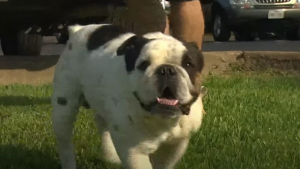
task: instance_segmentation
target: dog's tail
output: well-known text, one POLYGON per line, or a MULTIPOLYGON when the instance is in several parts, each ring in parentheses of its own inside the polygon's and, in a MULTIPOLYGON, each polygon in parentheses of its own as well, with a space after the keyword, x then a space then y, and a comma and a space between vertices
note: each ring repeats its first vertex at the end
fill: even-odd
POLYGON ((77 25, 72 25, 68 26, 69 37, 71 37, 78 31, 84 27, 81 25, 75 24, 77 25))

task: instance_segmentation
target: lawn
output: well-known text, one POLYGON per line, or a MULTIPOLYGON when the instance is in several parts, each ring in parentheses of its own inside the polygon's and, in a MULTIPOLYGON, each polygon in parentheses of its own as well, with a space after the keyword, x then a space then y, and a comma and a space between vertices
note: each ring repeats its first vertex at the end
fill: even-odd
MULTIPOLYGON (((295 169, 300 169, 300 79, 295 77, 271 76, 263 75, 257 76, 235 75, 224 77, 216 76, 208 78, 203 84, 208 87, 209 92, 204 102, 206 113, 201 130, 194 136, 186 154, 176 169, 295 169)), ((60 168, 55 148, 55 143, 51 126, 50 115, 51 108, 49 96, 52 90, 50 85, 36 87, 23 85, 12 85, 8 86, 0 86, 0 169, 51 169, 60 168)), ((99 159, 100 139, 90 111, 82 109, 75 127, 75 134, 78 168, 89 169, 113 169, 118 167, 103 163, 99 159)))

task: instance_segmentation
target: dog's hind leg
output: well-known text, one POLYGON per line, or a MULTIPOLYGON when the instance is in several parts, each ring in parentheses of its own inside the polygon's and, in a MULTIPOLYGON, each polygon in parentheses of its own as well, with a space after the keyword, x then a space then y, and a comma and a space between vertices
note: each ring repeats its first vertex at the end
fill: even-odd
POLYGON ((114 145, 112 141, 111 136, 104 119, 98 114, 96 114, 95 117, 95 119, 97 126, 98 127, 102 138, 101 143, 101 157, 106 161, 111 163, 115 163, 120 164, 121 162, 117 153, 114 145))
POLYGON ((73 126, 76 119, 76 116, 78 112, 80 102, 79 97, 80 99, 80 90, 74 86, 74 84, 69 83, 68 85, 65 83, 59 82, 61 83, 54 83, 54 91, 52 97, 52 104, 53 108, 52 117, 52 124, 54 129, 54 133, 57 141, 59 158, 63 169, 76 169, 75 153, 74 146, 72 143, 72 136, 73 126))

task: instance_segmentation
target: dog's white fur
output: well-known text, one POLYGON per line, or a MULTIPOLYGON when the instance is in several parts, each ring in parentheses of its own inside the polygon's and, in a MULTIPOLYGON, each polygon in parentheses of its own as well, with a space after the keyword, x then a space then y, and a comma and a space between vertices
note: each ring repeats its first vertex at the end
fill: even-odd
MULTIPOLYGON (((159 38, 162 40, 154 42, 143 49, 140 57, 137 63, 144 57, 151 58, 154 63, 148 69, 145 74, 135 71, 128 77, 125 67, 124 57, 120 56, 116 56, 116 50, 124 41, 135 34, 129 33, 120 36, 109 42, 106 48, 101 47, 92 51, 88 51, 86 47, 87 38, 93 31, 102 25, 93 25, 83 26, 77 25, 69 28, 70 32, 70 39, 56 66, 54 81, 54 90, 52 98, 53 111, 52 118, 55 135, 58 142, 58 148, 60 161, 63 169, 76 169, 76 164, 75 159, 74 146, 71 142, 73 125, 80 105, 80 94, 83 93, 90 104, 92 109, 96 109, 95 118, 96 122, 102 134, 102 140, 101 153, 103 158, 108 161, 116 163, 122 163, 123 167, 127 169, 172 169, 181 158, 185 152, 188 145, 191 133, 197 131, 201 124, 203 113, 202 97, 199 96, 191 107, 189 115, 182 115, 177 118, 163 118, 152 115, 148 112, 144 112, 136 99, 132 94, 133 90, 138 90, 142 100, 146 102, 154 97, 155 93, 151 88, 151 79, 146 82, 138 79, 146 79, 159 64, 173 61, 175 65, 181 59, 180 56, 185 49, 179 42, 170 36, 165 35, 161 33, 150 33, 145 35, 145 37, 152 38, 159 38), (67 101, 67 105, 61 105, 57 103, 57 97, 64 97, 67 101), (172 51, 165 49, 170 47, 171 44, 172 51), (72 49, 67 48, 71 45, 72 49)), ((185 71, 181 69, 182 77, 182 81, 184 81, 186 90, 192 85, 185 71)), ((187 94, 181 102, 188 102, 191 96, 187 94)))

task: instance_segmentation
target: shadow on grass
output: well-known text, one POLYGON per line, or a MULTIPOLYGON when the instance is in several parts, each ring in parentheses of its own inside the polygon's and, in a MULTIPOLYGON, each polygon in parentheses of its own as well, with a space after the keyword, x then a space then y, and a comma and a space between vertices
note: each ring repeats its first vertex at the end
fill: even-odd
MULTIPOLYGON (((60 169, 61 167, 59 159, 57 158, 57 154, 53 152, 53 148, 48 148, 44 147, 44 148, 40 150, 32 149, 28 149, 21 145, 0 145, 0 169, 60 169)), ((81 159, 85 157, 81 157, 81 158, 76 160, 77 166, 78 169, 94 168, 105 169, 120 169, 119 165, 110 164, 100 159, 95 158, 89 159, 81 159)))
POLYGON ((59 169, 60 167, 59 160, 55 158, 55 157, 54 153, 49 151, 46 149, 41 150, 29 149, 22 147, 24 146, 16 145, 0 145, 0 168, 3 169, 59 169))
POLYGON ((22 106, 39 105, 50 104, 51 102, 51 98, 49 97, 42 98, 38 97, 34 97, 18 96, 0 96, 0 106, 22 106))

